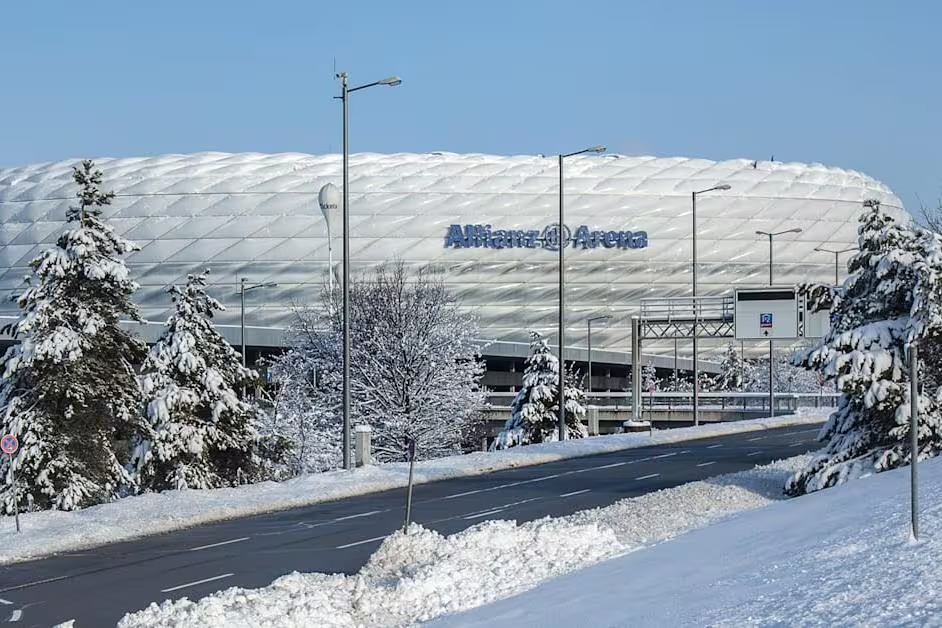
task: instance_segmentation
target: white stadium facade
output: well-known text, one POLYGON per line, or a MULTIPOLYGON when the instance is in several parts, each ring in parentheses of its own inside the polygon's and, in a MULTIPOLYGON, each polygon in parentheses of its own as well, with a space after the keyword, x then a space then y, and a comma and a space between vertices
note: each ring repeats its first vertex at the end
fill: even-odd
MULTIPOLYGON (((902 203, 885 185, 859 172, 816 164, 605 155, 567 157, 564 176, 567 289, 567 358, 585 361, 588 318, 612 316, 592 329, 593 358, 601 389, 624 390, 630 355, 630 316, 637 312, 642 298, 691 296, 692 285, 692 193, 728 185, 697 196, 698 294, 727 295, 732 289, 769 283, 769 238, 756 233, 802 230, 775 237, 773 273, 776 285, 833 280, 835 255, 814 249, 840 250, 855 247, 858 215, 869 199, 906 218, 902 203)), ((117 232, 141 246, 126 261, 141 287, 136 300, 149 324, 141 333, 153 338, 170 312, 167 286, 184 281, 187 274, 209 267, 212 294, 228 308, 216 320, 233 344, 241 341, 240 283, 278 285, 245 293, 246 342, 253 352, 277 349, 292 318, 292 304, 317 302, 332 258, 336 270, 342 260, 340 215, 331 218, 331 239, 317 197, 325 184, 341 185, 340 155, 197 153, 134 158, 95 158, 104 175, 104 188, 117 194, 104 216, 117 232)), ((559 221, 559 171, 557 157, 433 153, 429 154, 355 154, 350 156, 350 222, 351 271, 356 275, 393 259, 438 271, 464 307, 477 313, 488 362, 488 384, 498 391, 518 383, 530 329, 556 339, 559 252, 543 237, 545 228, 559 221)), ((71 176, 76 159, 0 169, 0 295, 17 294, 32 259, 64 230, 66 208, 74 202, 76 189, 71 176)), ((665 369, 676 364, 673 344, 645 346, 645 360, 665 369)), ((16 317, 16 305, 3 298, 0 318, 16 317)))

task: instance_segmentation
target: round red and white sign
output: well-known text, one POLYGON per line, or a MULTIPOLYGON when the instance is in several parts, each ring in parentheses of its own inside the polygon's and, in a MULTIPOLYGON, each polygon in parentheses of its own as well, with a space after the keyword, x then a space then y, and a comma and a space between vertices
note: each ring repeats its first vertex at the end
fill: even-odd
POLYGON ((11 455, 17 451, 18 447, 18 440, 13 434, 6 434, 0 440, 0 449, 4 453, 11 455))

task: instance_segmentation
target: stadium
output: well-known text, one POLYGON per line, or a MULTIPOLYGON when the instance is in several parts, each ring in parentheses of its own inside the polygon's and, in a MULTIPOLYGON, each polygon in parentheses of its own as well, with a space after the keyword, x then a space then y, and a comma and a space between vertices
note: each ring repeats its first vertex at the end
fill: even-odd
MULTIPOLYGON (((593 354, 603 389, 624 390, 630 358, 630 315, 637 311, 642 298, 690 296, 692 283, 692 193, 697 191, 696 227, 699 295, 720 295, 739 287, 767 285, 771 271, 776 284, 834 280, 835 255, 815 249, 843 250, 855 247, 858 216, 865 201, 875 200, 902 218, 908 215, 889 187, 859 172, 822 165, 744 159, 721 161, 676 157, 642 157, 607 154, 566 158, 564 176, 567 295, 567 355, 581 362, 586 358, 588 318, 610 316, 592 329, 593 354), (777 234, 775 240, 772 262, 768 238, 756 231, 777 234)), ((240 343, 242 311, 250 359, 261 351, 277 350, 292 319, 292 305, 317 302, 333 261, 335 271, 341 260, 341 216, 322 213, 318 198, 325 184, 341 185, 341 155, 199 153, 133 158, 95 158, 104 175, 104 188, 117 194, 104 216, 117 232, 141 247, 126 259, 132 275, 142 286, 135 299, 149 323, 142 333, 155 337, 171 309, 166 287, 184 281, 187 274, 210 267, 210 292, 228 308, 216 318, 230 342, 240 343), (241 280, 253 290, 241 293, 241 280)), ((559 213, 560 175, 557 157, 434 153, 426 154, 355 154, 350 156, 350 269, 356 275, 393 259, 436 270, 465 307, 478 315, 482 340, 487 340, 488 386, 508 389, 519 381, 530 329, 555 338, 558 291, 558 252, 552 240, 559 213)), ((76 159, 0 169, 0 294, 18 293, 31 260, 63 231, 66 208, 74 201, 76 188, 70 175, 76 159)), ((646 360, 663 369, 675 366, 674 345, 645 346, 646 360)), ((0 318, 16 317, 16 306, 4 299, 0 318)))

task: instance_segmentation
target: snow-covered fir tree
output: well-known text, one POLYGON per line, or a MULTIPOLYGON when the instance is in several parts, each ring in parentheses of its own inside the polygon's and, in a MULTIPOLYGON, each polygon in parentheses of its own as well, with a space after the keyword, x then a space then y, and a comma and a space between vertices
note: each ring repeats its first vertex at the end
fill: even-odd
MULTIPOLYGON (((377 462, 401 461, 406 453, 405 436, 415 438, 421 458, 431 458, 463 452, 469 435, 481 420, 480 411, 487 397, 481 382, 484 371, 475 317, 463 311, 440 277, 423 268, 411 274, 403 262, 395 262, 356 280, 351 286, 351 370, 352 424, 363 423, 373 428, 372 453, 377 462)), ((338 292, 324 291, 322 308, 297 310, 300 321, 291 335, 306 334, 306 342, 293 348, 307 353, 308 359, 296 361, 298 365, 315 365, 319 385, 310 392, 315 406, 333 410, 328 414, 316 413, 313 422, 331 434, 340 434, 342 306, 338 292)), ((290 368, 287 361, 273 367, 285 375, 290 368)), ((286 408, 284 393, 280 393, 280 406, 286 408)), ((338 466, 342 460, 336 459, 332 466, 338 466)), ((288 416, 282 416, 281 426, 288 416)))
POLYGON ((745 372, 744 363, 739 351, 734 343, 728 343, 720 365, 720 373, 715 383, 714 390, 721 391, 738 392, 744 390, 745 378, 745 372))
MULTIPOLYGON (((942 239, 936 234, 899 223, 876 204, 862 214, 858 240, 859 252, 848 261, 849 276, 833 297, 830 330, 817 344, 795 356, 794 364, 817 371, 832 381, 835 377, 842 393, 837 410, 830 416, 820 435, 828 444, 807 466, 787 480, 785 491, 793 496, 833 486, 866 473, 879 472, 910 463, 909 438, 910 391, 906 347, 909 342, 917 343, 922 357, 920 369, 925 382, 919 397, 919 460, 937 455, 942 447, 942 413, 940 409, 940 363, 939 339, 942 335, 942 239)), ((804 289, 813 295, 823 292, 811 286, 804 289)))
POLYGON ((209 270, 200 273, 188 275, 185 287, 173 286, 168 290, 175 309, 167 321, 164 333, 150 349, 141 369, 141 387, 145 396, 146 429, 133 455, 132 462, 141 490, 204 489, 235 485, 254 478, 258 467, 254 458, 257 435, 254 430, 256 407, 240 397, 239 390, 259 377, 255 371, 242 366, 242 357, 221 335, 212 322, 214 313, 225 308, 206 292, 206 280, 209 270))
POLYGON ((642 393, 656 392, 658 388, 659 380, 657 376, 656 369, 651 363, 643 365, 641 374, 642 378, 642 393))
MULTIPOLYGON (((530 354, 526 360, 522 386, 515 396, 510 407, 511 415, 491 446, 496 450, 517 446, 558 440, 559 432, 558 422, 559 412, 558 394, 559 360, 551 351, 545 337, 535 331, 530 331, 530 354)), ((568 438, 585 438, 588 433, 583 421, 586 413, 586 394, 579 384, 580 379, 571 367, 567 365, 566 374, 565 402, 566 406, 565 419, 568 438)))
POLYGON ((22 312, 18 320, 3 329, 19 341, 6 351, 0 391, 0 432, 16 434, 22 445, 9 463, 3 455, 0 505, 9 513, 16 502, 21 509, 75 509, 113 499, 131 482, 125 467, 129 457, 129 443, 141 428, 140 397, 134 365, 142 360, 147 345, 120 327, 120 319, 141 320, 131 298, 138 286, 129 276, 123 257, 138 247, 116 235, 100 216, 115 196, 101 190, 102 174, 90 160, 73 169, 73 179, 79 187, 77 204, 67 210, 67 228, 53 246, 31 261, 27 288, 16 298, 22 312))

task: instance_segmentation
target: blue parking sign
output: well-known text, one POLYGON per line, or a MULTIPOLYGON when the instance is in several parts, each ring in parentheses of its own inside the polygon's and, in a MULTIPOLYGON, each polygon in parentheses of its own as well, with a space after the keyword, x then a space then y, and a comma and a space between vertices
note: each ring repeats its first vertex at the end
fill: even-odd
POLYGON ((773 313, 760 313, 760 328, 771 328, 773 325, 773 313))

